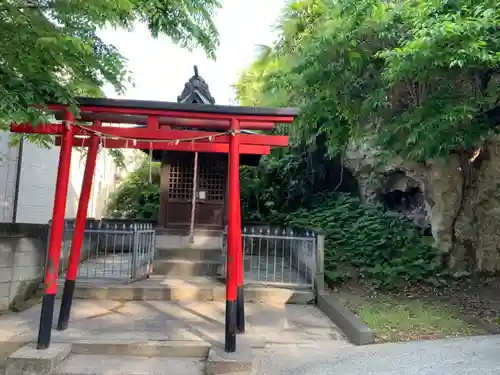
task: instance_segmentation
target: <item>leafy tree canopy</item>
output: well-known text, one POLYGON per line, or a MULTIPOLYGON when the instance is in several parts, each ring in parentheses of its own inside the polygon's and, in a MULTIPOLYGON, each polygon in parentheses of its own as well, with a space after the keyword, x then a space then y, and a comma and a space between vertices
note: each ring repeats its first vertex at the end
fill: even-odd
POLYGON ((301 108, 297 126, 303 135, 326 134, 330 151, 337 153, 342 151, 348 142, 369 137, 386 151, 417 161, 448 154, 452 150, 474 148, 492 133, 491 127, 477 115, 500 103, 500 7, 497 0, 398 0, 385 2, 376 0, 298 0, 287 5, 277 26, 281 38, 272 46, 262 50, 266 52, 244 72, 235 86, 239 100, 245 104, 295 105, 301 108))
MULTIPOLYGON (((106 26, 131 30, 136 22, 146 23, 153 37, 165 35, 184 47, 201 47, 213 59, 218 41, 218 35, 212 19, 214 11, 220 6, 217 0, 0 0, 0 42, 2 53, 0 59, 0 129, 6 129, 11 122, 38 121, 43 116, 41 112, 29 106, 34 104, 43 105, 51 101, 70 104, 75 95, 101 95, 100 88, 105 83, 111 83, 119 93, 124 90, 124 85, 130 77, 125 59, 114 46, 105 43, 98 35, 98 30, 106 26)), ((31 140, 41 139, 33 136, 31 140)))

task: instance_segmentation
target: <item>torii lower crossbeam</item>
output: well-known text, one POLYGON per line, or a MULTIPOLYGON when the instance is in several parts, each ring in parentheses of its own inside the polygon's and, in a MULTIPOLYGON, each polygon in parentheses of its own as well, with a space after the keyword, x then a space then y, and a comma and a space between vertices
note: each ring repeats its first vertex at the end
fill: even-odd
POLYGON ((86 216, 99 142, 110 148, 131 148, 202 152, 227 152, 229 162, 227 218, 228 224, 228 241, 226 261, 226 321, 225 350, 233 353, 236 349, 236 332, 244 333, 243 259, 241 229, 240 184, 239 178, 240 154, 269 154, 271 147, 287 147, 288 137, 275 135, 253 134, 240 134, 240 128, 246 125, 254 130, 270 130, 275 123, 291 123, 298 113, 295 109, 278 109, 207 105, 202 106, 176 103, 92 98, 76 98, 79 113, 73 114, 65 105, 53 104, 45 106, 48 114, 57 119, 64 119, 63 123, 34 125, 30 124, 12 124, 11 132, 56 135, 56 144, 61 145, 48 250, 48 259, 45 271, 45 286, 40 319, 37 348, 46 349, 50 345, 53 314, 57 283, 72 151, 73 146, 81 146, 89 148, 78 208, 60 314, 57 328, 63 330, 68 327, 86 216), (121 124, 130 124, 132 119, 145 126, 125 127, 121 124), (93 120, 93 125, 82 126, 82 121, 93 120), (173 129, 175 125, 198 130, 173 129), (203 128, 210 128, 210 131, 202 131, 203 128))
MULTIPOLYGON (((101 144, 102 148, 117 149, 136 149, 145 150, 149 149, 171 151, 197 152, 206 153, 229 153, 229 144, 219 143, 191 142, 181 142, 177 144, 168 141, 162 142, 153 142, 155 143, 144 141, 131 141, 120 139, 106 139, 101 144)), ((240 147, 240 154, 257 155, 270 155, 271 146, 241 144, 240 147)), ((73 137, 73 147, 88 147, 91 143, 91 138, 87 138, 73 137)), ((55 145, 59 147, 62 143, 61 136, 55 136, 55 145)))

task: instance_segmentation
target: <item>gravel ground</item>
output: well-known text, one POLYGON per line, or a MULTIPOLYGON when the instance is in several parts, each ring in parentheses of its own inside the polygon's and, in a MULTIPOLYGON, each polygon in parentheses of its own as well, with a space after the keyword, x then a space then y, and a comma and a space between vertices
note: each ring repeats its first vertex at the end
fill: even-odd
POLYGON ((480 336, 479 337, 398 343, 381 344, 359 347, 337 347, 326 345, 314 347, 274 347, 258 353, 254 369, 254 375, 393 375, 496 375, 500 373, 500 336, 480 336))

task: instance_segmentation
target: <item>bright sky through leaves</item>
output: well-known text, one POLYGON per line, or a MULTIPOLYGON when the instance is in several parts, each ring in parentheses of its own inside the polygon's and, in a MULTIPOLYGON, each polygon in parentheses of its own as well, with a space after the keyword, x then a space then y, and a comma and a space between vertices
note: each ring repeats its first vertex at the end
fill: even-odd
MULTIPOLYGON (((138 25, 134 31, 129 33, 121 30, 104 30, 100 35, 108 43, 113 43, 129 61, 128 68, 132 70, 135 87, 130 86, 122 97, 130 99, 174 101, 181 92, 185 83, 193 74, 193 65, 198 65, 200 74, 207 82, 218 104, 232 104, 235 96, 230 85, 237 81, 239 72, 254 60, 256 44, 271 44, 274 38, 272 27, 275 23, 285 2, 281 0, 224 0, 215 22, 220 34, 220 44, 217 54, 217 61, 210 61, 201 50, 189 51, 174 45, 165 36, 155 40, 151 37, 146 27, 138 25)), ((108 97, 118 97, 111 86, 105 86, 104 91, 108 97)))

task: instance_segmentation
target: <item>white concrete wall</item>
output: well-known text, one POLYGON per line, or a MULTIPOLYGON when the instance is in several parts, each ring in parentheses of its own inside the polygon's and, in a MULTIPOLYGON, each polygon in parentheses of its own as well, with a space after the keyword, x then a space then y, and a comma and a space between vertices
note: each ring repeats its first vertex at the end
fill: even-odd
POLYGON ((10 222, 12 219, 13 206, 12 204, 14 197, 18 151, 17 147, 9 147, 9 142, 10 138, 8 132, 0 132, 0 222, 10 222))
MULTIPOLYGON (((57 172, 58 154, 58 148, 47 149, 39 147, 28 142, 24 142, 20 177, 17 222, 24 223, 47 223, 51 216, 53 204, 55 184, 57 172)), ((74 194, 70 186, 68 194, 70 198, 74 194)))
MULTIPOLYGON (((41 148, 29 142, 24 142, 19 191, 17 222, 22 223, 46 223, 51 219, 59 154, 59 147, 54 147, 50 149, 41 148)), ((118 176, 122 176, 135 167, 133 162, 140 151, 130 150, 123 150, 129 159, 126 164, 128 168, 124 171, 117 168, 107 150, 101 149, 98 156, 91 197, 89 204, 88 216, 98 218, 103 215, 108 197, 115 189, 119 183, 118 176)), ((0 137, 0 198, 0 222, 10 222, 12 218, 17 162, 18 164, 18 147, 9 147, 9 132, 1 132, 0 137)), ((86 157, 79 149, 74 148, 72 154, 71 170, 66 209, 66 218, 74 218, 76 215, 86 157)))

